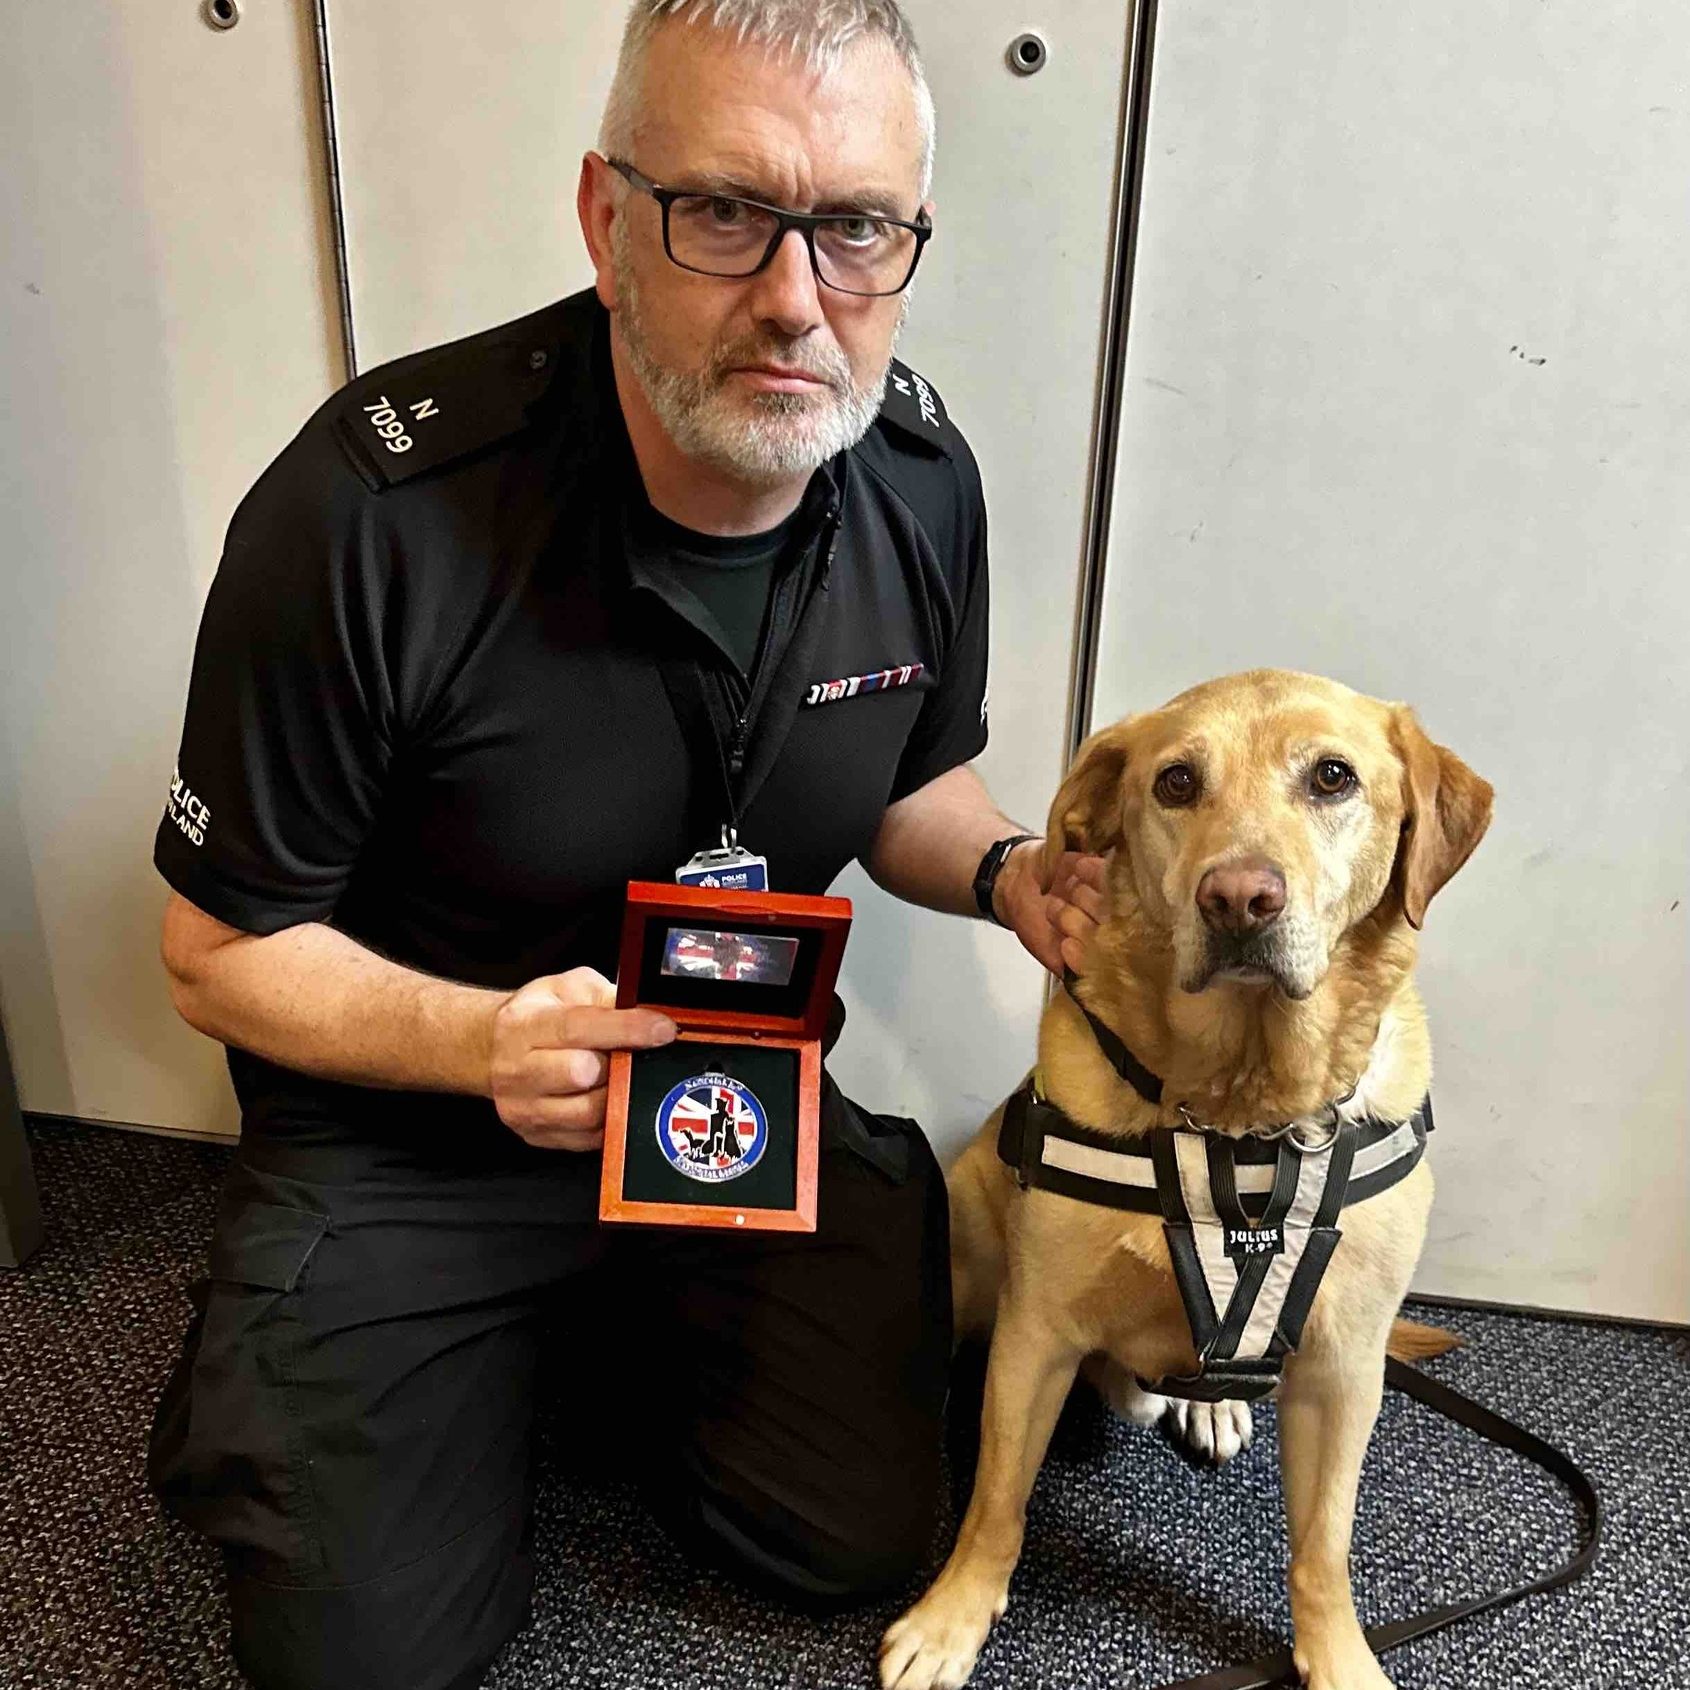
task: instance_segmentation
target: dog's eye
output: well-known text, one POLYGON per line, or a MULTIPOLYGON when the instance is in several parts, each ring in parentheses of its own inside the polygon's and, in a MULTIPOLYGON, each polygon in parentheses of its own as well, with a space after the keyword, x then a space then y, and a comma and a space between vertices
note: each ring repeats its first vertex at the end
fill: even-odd
POLYGON ((1199 790, 1199 782, 1195 771, 1187 764, 1177 763, 1162 770, 1154 783, 1154 795, 1163 805, 1173 807, 1187 806, 1196 800, 1199 790))
POLYGON ((1324 758, 1316 764, 1311 777, 1311 786, 1314 796, 1322 798, 1337 798, 1347 795, 1358 783, 1358 777, 1351 766, 1337 758, 1324 758))

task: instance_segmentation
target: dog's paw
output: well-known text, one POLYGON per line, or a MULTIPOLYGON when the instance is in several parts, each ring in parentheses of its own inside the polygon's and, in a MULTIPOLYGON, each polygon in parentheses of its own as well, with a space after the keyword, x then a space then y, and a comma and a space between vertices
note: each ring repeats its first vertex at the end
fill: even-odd
POLYGON ((1392 1682, 1378 1667, 1375 1661, 1357 1671, 1333 1673, 1317 1668, 1305 1681, 1306 1690, 1395 1690, 1392 1682))
POLYGON ((1250 1446, 1253 1438, 1253 1418, 1249 1404, 1240 1401, 1196 1402, 1175 1398, 1167 1401, 1167 1422, 1171 1434, 1200 1459, 1220 1465, 1250 1446))
POLYGON ((924 1597, 885 1632, 880 1651, 879 1674, 882 1690, 956 1690, 966 1683, 994 1619, 1001 1616, 1007 1606, 1007 1592, 993 1597, 961 1580, 952 1580, 948 1590, 943 1577, 924 1597))
POLYGON ((1142 1388, 1132 1373, 1106 1357, 1100 1355, 1089 1358, 1081 1370, 1115 1415, 1140 1426, 1149 1427, 1156 1425, 1167 1411, 1169 1399, 1142 1388))
POLYGON ((1298 1672, 1307 1690, 1394 1690, 1394 1686, 1364 1643, 1359 1649, 1342 1652, 1342 1657, 1328 1656, 1310 1662, 1299 1654, 1297 1661, 1298 1672))

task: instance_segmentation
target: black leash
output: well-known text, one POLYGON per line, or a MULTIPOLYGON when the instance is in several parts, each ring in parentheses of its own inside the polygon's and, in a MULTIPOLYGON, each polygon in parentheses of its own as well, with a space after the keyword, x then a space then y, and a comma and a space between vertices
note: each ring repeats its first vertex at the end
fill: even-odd
MULTIPOLYGON (((1573 1582, 1587 1572, 1596 1557, 1603 1515, 1599 1497, 1588 1476, 1560 1449, 1445 1384, 1404 1363, 1387 1358, 1386 1380, 1406 1395, 1494 1443, 1521 1454, 1564 1483, 1583 1514, 1584 1542, 1578 1553, 1565 1564, 1531 1582, 1493 1594, 1451 1604, 1365 1631, 1366 1640, 1376 1655, 1442 1629, 1455 1622, 1573 1582)), ((1281 1648, 1250 1663, 1210 1672, 1163 1686, 1161 1690, 1266 1690, 1299 1683, 1290 1648, 1281 1648)))

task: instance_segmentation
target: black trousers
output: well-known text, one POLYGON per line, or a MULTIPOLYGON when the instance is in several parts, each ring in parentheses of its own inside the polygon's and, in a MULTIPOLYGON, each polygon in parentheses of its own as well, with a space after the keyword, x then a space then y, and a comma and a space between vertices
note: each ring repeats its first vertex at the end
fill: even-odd
POLYGON ((595 1220, 598 1159, 553 1152, 485 1168, 347 1144, 298 1146, 275 1134, 246 1136, 230 1167, 184 1350, 159 1402, 150 1445, 150 1481, 170 1513, 219 1542, 226 1556, 235 1658, 258 1690, 469 1690, 529 1615, 535 1419, 558 1411, 624 1457, 688 1546, 807 1603, 830 1605, 880 1593, 910 1578, 928 1550, 937 1508, 940 1428, 950 1344, 947 1214, 942 1176, 915 1123, 866 1114, 827 1084, 814 1236, 602 1229, 595 1220))

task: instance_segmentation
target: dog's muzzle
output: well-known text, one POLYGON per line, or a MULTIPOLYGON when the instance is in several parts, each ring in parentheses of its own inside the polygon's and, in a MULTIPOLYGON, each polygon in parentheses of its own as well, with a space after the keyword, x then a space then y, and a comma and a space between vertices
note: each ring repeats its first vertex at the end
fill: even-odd
POLYGON ((1245 934, 1226 934, 1210 931, 1204 936, 1197 965, 1181 983, 1188 993, 1201 993, 1220 977, 1273 985, 1295 1000, 1309 996, 1316 981, 1309 979, 1291 930, 1274 925, 1263 931, 1245 934))
POLYGON ((1231 978, 1247 983, 1273 983, 1293 999, 1309 996, 1315 982, 1308 977, 1306 946, 1298 943, 1298 922, 1287 913, 1288 889, 1281 866, 1256 853, 1213 866, 1203 874, 1195 892, 1195 904, 1202 924, 1194 960, 1181 985, 1191 994, 1206 990, 1217 978, 1231 978))

